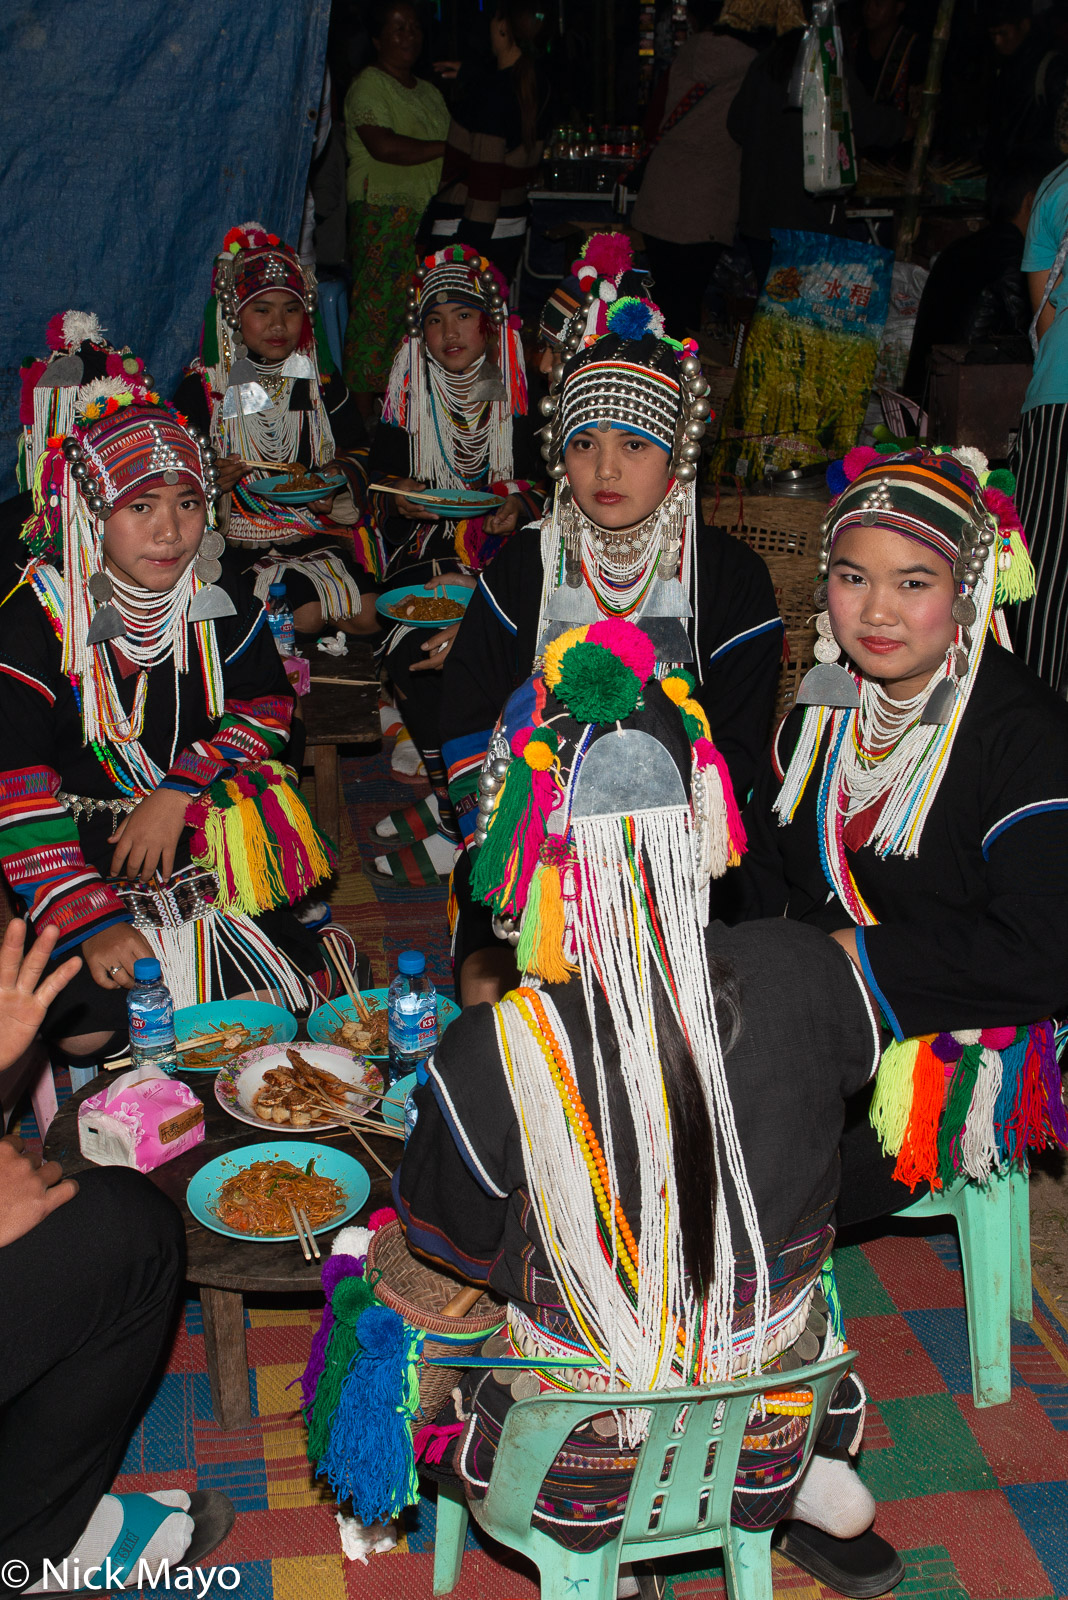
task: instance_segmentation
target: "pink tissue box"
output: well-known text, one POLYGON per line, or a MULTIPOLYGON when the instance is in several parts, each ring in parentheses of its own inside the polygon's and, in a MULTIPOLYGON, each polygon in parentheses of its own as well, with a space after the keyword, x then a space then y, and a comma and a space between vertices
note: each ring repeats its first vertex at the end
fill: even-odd
POLYGON ((306 657, 294 656, 282 657, 287 677, 291 686, 299 697, 305 695, 310 691, 310 662, 306 657))
POLYGON ((143 1069, 136 1069, 118 1076, 107 1088, 85 1100, 79 1108, 79 1145, 83 1156, 98 1165, 129 1166, 146 1173, 205 1140, 204 1106, 187 1084, 166 1076, 146 1075, 143 1069))

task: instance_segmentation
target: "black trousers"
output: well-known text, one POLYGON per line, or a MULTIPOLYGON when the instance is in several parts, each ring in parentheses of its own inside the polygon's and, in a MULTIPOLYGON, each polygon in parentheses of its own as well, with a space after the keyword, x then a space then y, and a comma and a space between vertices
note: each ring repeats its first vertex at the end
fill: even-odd
POLYGON ((79 1176, 79 1193, 26 1235, 0 1249, 0 1592, 19 1592, 4 1583, 3 1564, 11 1560, 27 1562, 34 1582, 45 1557, 55 1563, 70 1553, 117 1472, 147 1392, 170 1345, 184 1271, 184 1229, 179 1211, 145 1176, 127 1169, 101 1168, 79 1176))

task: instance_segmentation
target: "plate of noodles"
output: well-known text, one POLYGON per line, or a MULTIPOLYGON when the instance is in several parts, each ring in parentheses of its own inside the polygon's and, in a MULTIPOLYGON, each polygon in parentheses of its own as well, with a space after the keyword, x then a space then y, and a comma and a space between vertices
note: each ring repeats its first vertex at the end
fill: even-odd
POLYGON ((387 620, 414 627, 441 629, 461 619, 474 591, 467 586, 447 583, 436 585, 431 593, 417 586, 400 586, 377 597, 376 610, 387 620))
POLYGON ((487 515, 500 510, 504 503, 504 497, 485 491, 469 490, 425 490, 412 495, 412 501, 428 518, 471 518, 487 515))
MULTIPOLYGON (((361 992, 371 1020, 365 1024, 358 1014, 351 998, 340 998, 312 1012, 306 1022, 309 1039, 340 1047, 349 1053, 379 1060, 388 1056, 388 988, 370 988, 361 992), (337 1012, 347 1018, 344 1024, 339 1022, 337 1012)), ((438 994, 439 1035, 460 1013, 460 1008, 450 999, 438 994)))
POLYGON ((308 504, 332 494, 345 487, 347 481, 344 474, 327 475, 321 471, 315 471, 297 463, 280 473, 259 480, 248 479, 243 481, 245 487, 253 493, 277 503, 295 505, 308 504))
POLYGON ((371 1190, 368 1175, 356 1159, 342 1151, 309 1141, 288 1140, 253 1144, 212 1159, 195 1174, 187 1187, 186 1202, 194 1218, 206 1227, 229 1238, 268 1243, 296 1237, 287 1201, 306 1213, 313 1233, 332 1230, 352 1218, 365 1203, 371 1190))
POLYGON ((221 1000, 178 1009, 174 1017, 176 1041, 180 1044, 194 1038, 228 1030, 223 1038, 212 1040, 203 1047, 183 1052, 179 1058, 181 1071, 217 1073, 236 1058, 269 1044, 286 1044, 295 1038, 298 1024, 295 1018, 281 1007, 254 1000, 221 1000))
POLYGON ((328 1042, 279 1047, 270 1044, 241 1056, 220 1071, 214 1086, 217 1100, 234 1119, 262 1129, 266 1123, 275 1133, 317 1130, 342 1126, 327 1108, 333 1103, 340 1112, 369 1111, 383 1092, 382 1071, 353 1056, 352 1052, 328 1042))

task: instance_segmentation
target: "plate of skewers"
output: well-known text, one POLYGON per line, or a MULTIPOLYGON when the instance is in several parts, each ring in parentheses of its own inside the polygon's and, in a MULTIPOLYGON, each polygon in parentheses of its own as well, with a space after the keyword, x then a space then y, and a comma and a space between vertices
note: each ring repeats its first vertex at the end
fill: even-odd
POLYGON ((179 1070, 183 1072, 217 1072, 238 1057, 269 1044, 283 1045, 296 1038, 297 1020, 281 1007, 254 1000, 221 1000, 178 1009, 174 1017, 179 1070))
MULTIPOLYGON (((388 988, 369 988, 361 994, 362 1007, 350 996, 321 1005, 307 1018, 307 1032, 312 1040, 345 1048, 349 1052, 377 1060, 388 1057, 388 988)), ((455 1002, 439 994, 437 998, 439 1034, 461 1013, 455 1002)))
POLYGON ((274 1133, 316 1131, 347 1126, 354 1117, 362 1120, 382 1095, 384 1085, 382 1072, 337 1045, 310 1043, 299 1047, 268 1045, 245 1053, 220 1071, 214 1085, 217 1100, 234 1119, 261 1129, 268 1124, 274 1133))

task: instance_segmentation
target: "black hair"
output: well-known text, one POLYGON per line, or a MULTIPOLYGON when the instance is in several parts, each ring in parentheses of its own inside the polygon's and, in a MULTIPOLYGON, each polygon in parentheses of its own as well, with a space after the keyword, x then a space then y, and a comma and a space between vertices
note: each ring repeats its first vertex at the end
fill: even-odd
POLYGON ((983 25, 989 30, 1005 24, 1019 24, 1032 18, 1031 0, 986 0, 982 12, 983 25))
MULTIPOLYGON (((714 1207, 716 1198, 715 1141, 704 1090, 694 1058, 666 992, 662 979, 654 987, 654 1016, 662 1074, 670 1118, 673 1162, 679 1207, 679 1222, 685 1268, 695 1294, 703 1294, 712 1281, 715 1265, 714 1207)), ((709 971, 722 1047, 725 1055, 737 1036, 740 1023, 739 989, 735 972, 726 962, 709 960, 709 971)))
POLYGON ((694 31, 699 32, 709 31, 717 25, 723 9, 723 0, 687 0, 687 11, 692 22, 694 31))
POLYGON ((418 21, 419 13, 415 0, 372 0, 366 11, 366 23, 368 36, 373 42, 381 36, 389 16, 398 9, 407 8, 414 11, 418 21))
POLYGON ((1042 181, 1061 159, 1060 154, 1044 146, 1022 146, 1012 151, 991 170, 987 183, 986 208, 989 219, 994 223, 1013 222, 1028 196, 1033 195, 1042 181))

